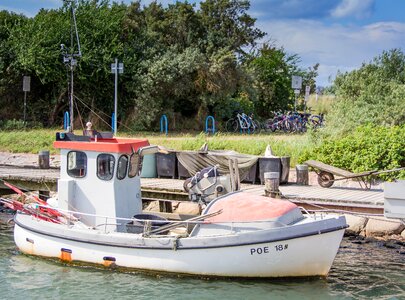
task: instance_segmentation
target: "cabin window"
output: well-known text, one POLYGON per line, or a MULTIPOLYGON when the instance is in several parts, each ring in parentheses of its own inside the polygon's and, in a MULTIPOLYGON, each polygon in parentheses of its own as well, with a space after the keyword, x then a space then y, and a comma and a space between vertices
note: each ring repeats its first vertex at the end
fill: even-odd
POLYGON ((138 154, 133 153, 130 157, 129 170, 128 175, 130 178, 134 177, 140 173, 141 169, 141 165, 142 161, 138 154))
POLYGON ((113 177, 114 171, 115 159, 113 155, 107 154, 99 154, 97 158, 97 177, 101 179, 102 180, 111 180, 113 177))
POLYGON ((117 178, 120 180, 124 179, 126 176, 127 171, 128 167, 128 156, 126 155, 122 155, 118 160, 117 174, 117 178))
POLYGON ((81 178, 86 176, 87 164, 87 157, 85 153, 80 151, 70 151, 67 156, 67 171, 68 175, 72 177, 81 178))

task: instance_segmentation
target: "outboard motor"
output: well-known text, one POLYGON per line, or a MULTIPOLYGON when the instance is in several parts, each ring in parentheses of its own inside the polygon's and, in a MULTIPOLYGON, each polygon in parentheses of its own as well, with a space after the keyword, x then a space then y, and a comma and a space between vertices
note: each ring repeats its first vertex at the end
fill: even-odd
POLYGON ((231 181, 230 176, 221 176, 218 170, 218 166, 213 166, 202 169, 199 173, 198 171, 193 177, 186 179, 183 185, 185 191, 189 193, 189 200, 197 202, 201 201, 205 204, 209 202, 220 195, 224 195, 232 191, 232 185, 231 181))

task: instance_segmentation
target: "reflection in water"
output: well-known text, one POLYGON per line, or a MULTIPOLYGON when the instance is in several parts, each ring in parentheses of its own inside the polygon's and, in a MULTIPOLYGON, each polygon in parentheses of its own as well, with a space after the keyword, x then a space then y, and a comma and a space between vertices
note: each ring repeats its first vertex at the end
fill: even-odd
POLYGON ((101 269, 93 267, 70 266, 54 261, 22 255, 16 251, 12 237, 12 230, 8 227, 1 226, 0 231, 0 299, 7 299, 43 298, 50 299, 176 299, 315 299, 332 299, 405 298, 405 255, 394 249, 388 249, 376 243, 356 244, 345 238, 343 242, 328 278, 280 279, 247 280, 243 279, 202 279, 190 277, 181 277, 174 275, 153 275, 140 272, 121 272, 101 269))

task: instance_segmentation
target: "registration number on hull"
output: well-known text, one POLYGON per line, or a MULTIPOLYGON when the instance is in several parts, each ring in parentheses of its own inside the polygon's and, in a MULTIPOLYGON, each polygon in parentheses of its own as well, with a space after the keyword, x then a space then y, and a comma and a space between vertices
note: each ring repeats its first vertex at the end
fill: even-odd
MULTIPOLYGON (((273 248, 269 246, 265 246, 263 247, 251 248, 250 251, 250 255, 258 255, 270 253, 271 250, 273 250, 273 248)), ((284 251, 288 249, 288 244, 280 244, 274 246, 274 251, 281 252, 279 251, 284 251)))

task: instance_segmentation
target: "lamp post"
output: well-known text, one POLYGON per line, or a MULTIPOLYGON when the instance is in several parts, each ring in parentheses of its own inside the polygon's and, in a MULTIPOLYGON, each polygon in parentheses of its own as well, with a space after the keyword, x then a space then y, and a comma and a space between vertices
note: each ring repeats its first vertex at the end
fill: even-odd
POLYGON ((118 63, 118 59, 116 58, 114 63, 111 64, 111 74, 112 72, 115 76, 115 81, 114 100, 114 135, 118 134, 117 133, 117 111, 118 91, 118 74, 122 74, 124 71, 124 67, 123 63, 118 63))

